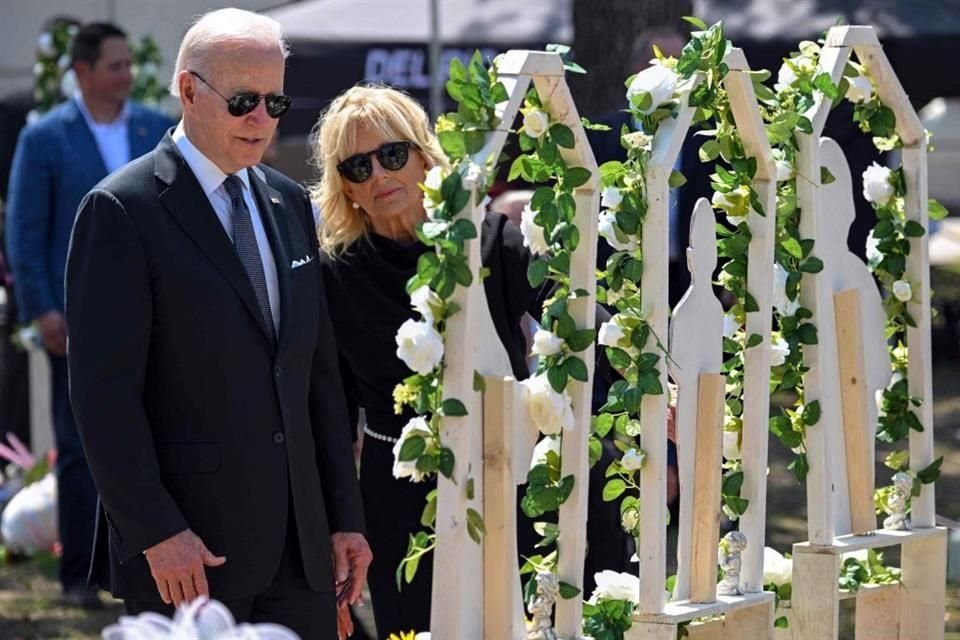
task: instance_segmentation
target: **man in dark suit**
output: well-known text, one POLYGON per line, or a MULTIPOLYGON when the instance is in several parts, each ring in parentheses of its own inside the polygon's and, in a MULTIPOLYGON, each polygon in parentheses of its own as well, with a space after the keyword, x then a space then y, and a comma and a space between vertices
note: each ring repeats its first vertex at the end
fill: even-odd
POLYGON ((78 93, 22 130, 17 146, 10 180, 6 235, 9 262, 15 281, 20 320, 36 323, 51 363, 55 440, 57 448, 58 512, 62 551, 60 577, 66 601, 88 607, 100 606, 96 594, 86 591, 85 582, 93 536, 96 496, 68 400, 67 367, 65 356, 67 327, 63 313, 64 288, 63 277, 69 239, 77 207, 86 192, 109 173, 150 150, 173 122, 162 115, 127 101, 132 83, 131 56, 125 33, 110 23, 90 23, 79 30, 71 43, 71 58, 79 88, 78 93))
POLYGON ((101 182, 84 200, 75 222, 66 274, 71 397, 100 498, 101 515, 91 577, 125 600, 129 612, 156 611, 170 615, 174 606, 204 594, 225 602, 239 621, 271 621, 290 627, 304 638, 331 638, 336 630, 336 587, 344 606, 357 600, 372 556, 363 535, 364 524, 333 335, 319 273, 311 206, 302 187, 259 162, 290 102, 282 93, 287 48, 278 24, 271 19, 235 8, 207 13, 184 35, 171 88, 183 104, 183 120, 151 153, 101 182))

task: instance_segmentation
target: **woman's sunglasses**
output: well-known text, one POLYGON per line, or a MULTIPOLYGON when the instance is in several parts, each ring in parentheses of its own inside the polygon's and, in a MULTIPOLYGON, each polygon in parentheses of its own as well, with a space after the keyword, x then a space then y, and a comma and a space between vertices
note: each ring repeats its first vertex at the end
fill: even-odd
POLYGON ((242 117, 254 111, 262 99, 264 101, 267 114, 272 118, 278 118, 285 114, 291 105, 292 100, 289 96, 282 94, 270 94, 262 95, 251 92, 240 92, 229 98, 219 92, 199 74, 193 71, 188 72, 197 78, 227 103, 228 112, 235 117, 242 117))
POLYGON ((417 144, 410 142, 388 142, 371 151, 357 154, 349 157, 337 165, 337 169, 342 176, 353 183, 363 183, 371 177, 373 170, 371 156, 376 155, 379 163, 385 169, 391 171, 397 171, 403 168, 408 162, 410 148, 419 149, 417 144))

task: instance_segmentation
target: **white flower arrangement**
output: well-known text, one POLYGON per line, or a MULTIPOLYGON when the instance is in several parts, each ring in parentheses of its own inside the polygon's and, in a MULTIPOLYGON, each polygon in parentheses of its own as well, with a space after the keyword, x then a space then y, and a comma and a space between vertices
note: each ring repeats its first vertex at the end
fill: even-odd
POLYGON ((397 349, 396 354, 410 369, 422 375, 426 375, 435 369, 442 359, 444 352, 444 346, 443 339, 429 320, 419 321, 409 319, 402 324, 397 333, 396 338, 397 349))
POLYGON ((676 90, 679 79, 677 74, 673 69, 661 64, 653 64, 635 75, 631 81, 626 93, 626 98, 629 104, 642 114, 647 115, 652 113, 659 107, 671 101, 676 90))
POLYGON ((528 414, 531 420, 543 434, 550 435, 574 428, 574 418, 570 396, 566 391, 559 393, 553 389, 545 374, 538 374, 520 383, 524 388, 528 414))
POLYGON ((539 357, 545 357, 559 354, 563 349, 565 341, 551 332, 543 329, 538 329, 533 337, 533 345, 531 349, 531 353, 539 357))
POLYGON ((273 623, 237 624, 230 610, 220 602, 201 596, 179 607, 172 620, 154 612, 143 613, 138 616, 121 616, 118 622, 105 628, 102 633, 103 640, 299 640, 299 636, 285 627, 273 623))
POLYGON ((890 169, 873 162, 864 172, 862 177, 863 185, 863 194, 866 200, 870 202, 881 206, 886 204, 894 193, 894 187, 891 181, 891 177, 892 173, 890 169))

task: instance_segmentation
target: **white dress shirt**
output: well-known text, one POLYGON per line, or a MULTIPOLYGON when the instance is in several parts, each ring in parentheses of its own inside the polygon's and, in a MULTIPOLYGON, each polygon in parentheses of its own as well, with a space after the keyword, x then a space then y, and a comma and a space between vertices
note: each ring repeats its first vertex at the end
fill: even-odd
MULTIPOLYGON (((187 136, 181 121, 173 133, 172 137, 185 161, 196 177, 229 238, 233 241, 233 231, 231 215, 232 205, 231 200, 223 184, 228 176, 208 158, 194 146, 187 136)), ((277 268, 256 200, 252 192, 248 170, 242 170, 236 174, 243 184, 243 197, 250 214, 255 236, 264 270, 269 303, 274 324, 279 334, 280 324, 280 307, 277 268)))
POLYGON ((115 119, 108 123, 99 123, 95 121, 86 106, 79 89, 74 96, 80 111, 93 134, 101 157, 108 173, 112 173, 130 161, 130 145, 128 131, 128 124, 130 113, 129 102, 125 102, 123 107, 115 119))

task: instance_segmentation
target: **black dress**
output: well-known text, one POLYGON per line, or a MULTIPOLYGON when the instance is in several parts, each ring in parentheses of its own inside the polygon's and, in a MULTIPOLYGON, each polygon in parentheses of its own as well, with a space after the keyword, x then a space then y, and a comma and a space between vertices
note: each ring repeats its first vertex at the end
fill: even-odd
MULTIPOLYGON (((339 260, 323 256, 321 262, 337 342, 347 399, 355 416, 358 408, 364 408, 368 427, 376 433, 396 438, 413 413, 393 414, 392 389, 412 373, 396 355, 395 332, 405 320, 416 317, 404 285, 415 272, 418 256, 434 249, 417 242, 404 244, 372 233, 367 239, 359 239, 339 260)), ((422 528, 419 521, 427 493, 435 486, 435 482, 416 483, 393 477, 392 443, 365 436, 360 474, 369 543, 375 557, 368 578, 379 637, 410 630, 423 631, 429 629, 432 567, 430 556, 423 559, 412 584, 404 584, 398 594, 395 573, 406 552, 409 534, 422 528)), ((508 354, 515 378, 527 378, 526 340, 521 328, 521 318, 527 311, 538 320, 548 288, 532 289, 525 276, 530 258, 519 229, 500 214, 488 214, 480 232, 482 264, 491 270, 483 285, 496 331, 508 354)))

